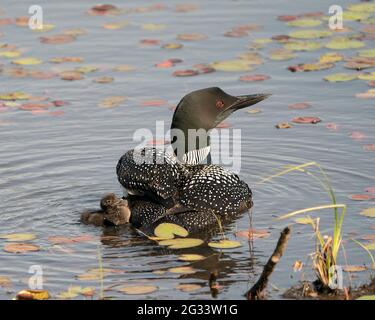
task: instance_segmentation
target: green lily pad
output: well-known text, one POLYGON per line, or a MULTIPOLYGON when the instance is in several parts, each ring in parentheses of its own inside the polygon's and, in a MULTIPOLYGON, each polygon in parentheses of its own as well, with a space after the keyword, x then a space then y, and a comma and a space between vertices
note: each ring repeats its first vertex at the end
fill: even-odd
POLYGON ((340 73, 336 73, 324 77, 323 79, 330 82, 340 82, 351 81, 357 79, 357 75, 356 74, 340 73))
POLYGON ((370 17, 371 15, 370 13, 358 11, 344 11, 343 14, 343 20, 355 21, 359 21, 364 20, 370 17))
POLYGON ((363 73, 358 75, 358 79, 370 81, 374 81, 375 79, 375 72, 371 72, 367 73, 363 73))
POLYGON ((350 4, 347 8, 348 10, 358 12, 375 12, 375 3, 369 3, 371 2, 366 3, 362 2, 363 3, 350 4))
POLYGON ((362 50, 358 52, 358 54, 360 57, 375 58, 375 49, 365 49, 367 50, 362 50))
POLYGON ((189 248, 199 246, 204 242, 203 240, 194 238, 176 238, 178 239, 163 240, 159 242, 159 245, 166 246, 170 249, 178 249, 189 248))
POLYGON ((284 48, 288 50, 299 51, 310 51, 317 50, 323 47, 323 46, 321 43, 312 41, 292 41, 284 44, 284 48))
POLYGON ((339 37, 332 40, 326 44, 326 47, 330 49, 340 50, 349 49, 355 49, 360 48, 365 46, 365 43, 361 41, 357 40, 353 40, 348 38, 343 38, 339 37))
POLYGON ((298 20, 294 20, 287 23, 289 26, 296 27, 314 27, 318 26, 322 24, 322 21, 321 21, 317 19, 296 19, 298 20))
POLYGON ((175 235, 179 236, 184 237, 188 236, 188 231, 184 228, 178 225, 171 223, 161 223, 155 228, 154 233, 156 237, 167 239, 173 239, 175 235))
POLYGON ((290 33, 289 34, 290 37, 300 39, 308 39, 323 38, 328 37, 332 35, 332 32, 327 30, 309 29, 305 30, 302 30, 294 31, 290 33))

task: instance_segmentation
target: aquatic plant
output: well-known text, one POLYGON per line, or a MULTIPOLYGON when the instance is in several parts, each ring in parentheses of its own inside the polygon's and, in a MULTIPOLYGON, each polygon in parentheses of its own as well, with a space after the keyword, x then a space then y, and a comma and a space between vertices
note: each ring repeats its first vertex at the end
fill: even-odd
POLYGON ((315 220, 308 216, 308 222, 313 228, 315 236, 315 250, 312 254, 313 268, 317 275, 317 282, 316 282, 318 289, 331 291, 332 290, 335 278, 335 269, 338 253, 341 247, 342 241, 342 232, 343 222, 346 211, 346 204, 337 204, 336 198, 330 181, 327 175, 322 168, 321 165, 315 162, 309 162, 304 164, 296 166, 289 166, 284 170, 280 172, 261 180, 259 183, 263 183, 272 179, 286 174, 293 171, 299 171, 305 173, 317 181, 328 194, 331 200, 331 204, 306 208, 290 212, 279 217, 279 220, 289 218, 304 213, 326 209, 333 209, 334 219, 333 234, 330 236, 323 236, 320 231, 319 225, 320 219, 318 218, 315 220), (313 166, 318 168, 321 178, 305 168, 312 167, 313 166))

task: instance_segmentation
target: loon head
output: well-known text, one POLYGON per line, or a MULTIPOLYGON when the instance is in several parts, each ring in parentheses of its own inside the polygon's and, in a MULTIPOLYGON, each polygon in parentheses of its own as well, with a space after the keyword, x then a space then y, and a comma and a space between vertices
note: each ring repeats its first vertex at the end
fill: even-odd
POLYGON ((175 154, 181 162, 191 164, 197 164, 206 158, 209 154, 210 149, 209 130, 213 129, 235 111, 255 104, 267 98, 271 94, 256 94, 233 96, 228 94, 218 87, 212 87, 191 92, 183 97, 177 106, 173 116, 171 128, 171 136, 172 146, 175 154))

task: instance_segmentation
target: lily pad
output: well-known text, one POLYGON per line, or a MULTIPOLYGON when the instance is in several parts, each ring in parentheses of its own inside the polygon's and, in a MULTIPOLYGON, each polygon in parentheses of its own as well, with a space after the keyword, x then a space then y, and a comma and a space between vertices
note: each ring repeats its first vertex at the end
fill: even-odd
POLYGON ((360 2, 362 3, 349 4, 347 8, 349 11, 362 12, 375 12, 375 3, 369 2, 360 2))
POLYGON ((299 30, 291 32, 289 34, 290 37, 300 39, 308 39, 323 38, 328 37, 332 35, 332 32, 328 31, 328 30, 308 29, 306 30, 299 30))
POLYGON ((39 38, 41 43, 46 44, 64 44, 72 42, 76 39, 75 36, 70 35, 66 34, 60 34, 62 35, 47 36, 41 37, 39 38))
POLYGON ((117 107, 123 102, 126 100, 126 97, 122 96, 111 96, 104 99, 99 102, 99 106, 105 108, 112 108, 117 107))
POLYGON ((305 225, 308 224, 312 224, 314 221, 311 217, 307 216, 305 217, 301 217, 297 218, 294 220, 297 224, 301 224, 305 225))
POLYGON ((19 51, 0 51, 0 57, 9 58, 7 59, 15 58, 19 57, 21 54, 21 52, 19 51))
POLYGON ((326 53, 321 56, 320 55, 319 62, 322 63, 333 63, 341 61, 344 59, 343 55, 340 54, 336 52, 330 52, 326 53))
POLYGON ((360 214, 367 217, 375 218, 375 207, 371 207, 373 208, 369 208, 362 210, 360 214))
POLYGON ((360 57, 364 57, 375 58, 375 49, 368 49, 364 50, 360 50, 358 53, 358 54, 360 57))
POLYGON ((149 294, 154 292, 158 290, 158 287, 156 286, 149 285, 145 285, 143 286, 127 286, 119 288, 118 291, 122 292, 129 295, 140 295, 149 294))
POLYGON ((362 73, 358 75, 358 79, 370 81, 375 81, 375 72, 370 72, 372 73, 362 73))
POLYGON ((362 41, 346 38, 339 37, 332 40, 325 45, 327 48, 336 50, 355 49, 360 48, 365 46, 365 43, 362 41))
POLYGON ((197 270, 189 266, 185 266, 181 267, 176 267, 168 269, 169 272, 174 273, 188 274, 192 274, 197 272, 197 270))
POLYGON ((281 122, 277 124, 274 126, 278 129, 288 129, 293 127, 290 123, 286 122, 281 122))
POLYGON ((208 38, 207 35, 201 33, 197 33, 193 32, 195 33, 187 33, 179 34, 177 37, 178 40, 187 41, 199 41, 204 40, 208 38))
POLYGON ((161 30, 166 28, 166 26, 165 24, 155 23, 145 23, 147 24, 143 24, 142 27, 143 30, 152 31, 156 31, 161 30))
POLYGON ((270 79, 271 77, 267 75, 259 74, 255 74, 253 75, 244 75, 239 78, 240 81, 245 82, 253 82, 264 81, 270 79))
POLYGON ((210 242, 209 241, 208 246, 215 248, 224 249, 230 249, 240 247, 243 245, 238 241, 236 241, 224 239, 217 242, 210 242))
POLYGON ((84 77, 82 73, 77 71, 72 70, 74 71, 69 70, 71 71, 63 71, 59 73, 60 78, 63 80, 69 81, 82 80, 84 77))
POLYGON ((176 236, 175 235, 183 237, 187 237, 188 235, 188 231, 184 228, 178 225, 171 223, 161 223, 155 228, 154 233, 157 237, 165 239, 172 239, 176 236))
POLYGON ((36 239, 36 235, 31 233, 15 233, 11 234, 5 234, 0 235, 0 238, 5 239, 8 241, 28 241, 36 239))
POLYGON ((199 254, 183 254, 178 256, 178 259, 182 261, 199 261, 205 259, 205 257, 199 254))
POLYGON ((288 108, 288 109, 295 110, 301 110, 306 109, 311 107, 311 104, 306 102, 300 102, 298 103, 294 103, 289 105, 288 108))
POLYGON ((296 57, 295 53, 293 51, 285 49, 278 49, 274 50, 269 53, 269 57, 271 60, 282 61, 286 60, 290 60, 296 57))
POLYGON ((370 17, 371 15, 370 13, 358 11, 344 11, 343 14, 343 20, 354 21, 359 21, 364 20, 370 17))
POLYGON ((249 229, 236 232, 236 236, 239 237, 241 237, 247 239, 252 239, 265 238, 269 237, 270 233, 268 230, 260 229, 255 229, 251 228, 249 229))
POLYGON ((4 251, 11 253, 19 253, 32 252, 39 251, 40 249, 40 247, 36 245, 32 244, 22 243, 12 243, 10 244, 6 244, 4 247, 4 251))
POLYGON ((312 41, 291 41, 284 44, 284 48, 288 50, 299 51, 310 51, 317 50, 323 47, 323 46, 321 43, 312 41))
POLYGON ((180 284, 176 286, 176 290, 177 289, 183 292, 191 292, 196 291, 202 288, 202 286, 197 284, 180 284))
POLYGON ((18 300, 45 300, 49 299, 50 296, 48 291, 46 290, 22 290, 17 293, 16 298, 18 300))
POLYGON ((167 43, 163 45, 162 44, 162 48, 172 50, 180 49, 184 46, 182 44, 178 43, 167 43))
POLYGON ((321 122, 321 119, 317 117, 297 117, 292 119, 292 122, 296 123, 305 124, 315 124, 321 122))
POLYGON ((159 242, 159 245, 166 246, 170 249, 180 249, 196 247, 201 245, 204 241, 200 239, 194 238, 176 238, 178 239, 163 240, 159 242))
POLYGON ((252 69, 250 63, 245 60, 241 59, 238 59, 234 60, 227 60, 211 63, 210 66, 214 68, 217 71, 226 71, 233 72, 244 71, 248 71, 252 69))
POLYGON ((41 60, 36 58, 29 57, 27 58, 22 58, 15 60, 12 61, 13 64, 20 65, 36 65, 42 63, 42 61, 41 60))
MULTIPOLYGON (((366 92, 362 93, 360 93, 356 94, 356 97, 363 99, 374 99, 375 97, 375 89, 371 89, 366 92)), ((366 147, 365 145, 365 150, 370 151, 374 151, 371 149, 375 149, 371 145, 367 145, 370 147, 366 147)))
POLYGON ((317 19, 298 19, 287 22, 289 23, 286 24, 293 27, 314 27, 318 26, 322 24, 322 21, 317 19))
POLYGON ((351 81, 357 79, 357 75, 356 74, 340 73, 335 73, 337 74, 333 74, 325 76, 323 79, 330 82, 342 82, 351 81))

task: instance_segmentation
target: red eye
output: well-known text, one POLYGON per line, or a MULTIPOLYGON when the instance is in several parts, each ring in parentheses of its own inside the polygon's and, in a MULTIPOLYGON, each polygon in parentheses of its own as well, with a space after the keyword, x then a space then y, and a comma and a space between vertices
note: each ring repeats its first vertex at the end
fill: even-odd
POLYGON ((224 102, 221 100, 217 100, 216 103, 216 108, 220 109, 224 107, 224 102))

